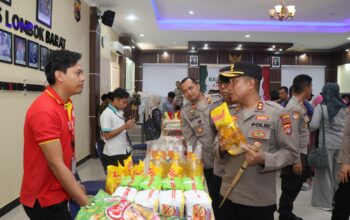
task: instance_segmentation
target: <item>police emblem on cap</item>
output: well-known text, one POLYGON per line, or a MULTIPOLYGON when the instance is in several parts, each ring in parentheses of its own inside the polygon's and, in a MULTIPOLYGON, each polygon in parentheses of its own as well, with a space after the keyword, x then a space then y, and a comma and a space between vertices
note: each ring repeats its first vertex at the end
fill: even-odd
POLYGON ((231 64, 231 68, 230 71, 233 72, 234 70, 234 64, 231 64))

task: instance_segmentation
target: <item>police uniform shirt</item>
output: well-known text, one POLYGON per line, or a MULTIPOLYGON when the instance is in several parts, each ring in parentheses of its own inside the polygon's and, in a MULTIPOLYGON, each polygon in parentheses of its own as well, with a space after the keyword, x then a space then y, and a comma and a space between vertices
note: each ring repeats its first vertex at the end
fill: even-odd
MULTIPOLYGON (((255 141, 260 143, 265 155, 265 161, 264 166, 260 165, 248 166, 235 187, 231 192, 228 197, 233 203, 251 206, 268 206, 276 204, 276 170, 291 164, 297 160, 298 156, 298 152, 296 138, 296 123, 291 120, 289 113, 276 103, 260 101, 256 108, 248 110, 241 110, 238 106, 235 110, 233 116, 236 120, 243 134, 246 138, 248 144, 253 145, 255 141)), ((235 175, 245 159, 245 154, 241 154, 237 156, 231 156, 225 153, 225 169, 220 194, 225 195, 235 175)), ((220 151, 216 151, 218 157, 220 151)))
POLYGON ((215 154, 214 150, 214 146, 216 134, 214 130, 211 128, 210 121, 210 105, 217 102, 222 99, 219 94, 212 94, 207 96, 202 100, 201 100, 196 103, 188 103, 183 106, 181 110, 182 126, 182 134, 186 141, 188 146, 194 146, 200 142, 202 146, 202 160, 204 164, 204 169, 209 169, 213 168, 215 154))
POLYGON ((350 115, 349 113, 346 119, 346 124, 344 132, 342 147, 339 153, 338 159, 336 160, 340 163, 345 164, 350 164, 350 115))
POLYGON ((292 119, 297 121, 298 127, 298 133, 299 147, 300 153, 307 155, 307 149, 309 144, 310 138, 310 134, 309 127, 308 123, 310 120, 307 114, 307 111, 303 103, 303 101, 299 101, 297 97, 296 96, 292 96, 292 97, 289 101, 286 107, 286 110, 290 112, 292 119))

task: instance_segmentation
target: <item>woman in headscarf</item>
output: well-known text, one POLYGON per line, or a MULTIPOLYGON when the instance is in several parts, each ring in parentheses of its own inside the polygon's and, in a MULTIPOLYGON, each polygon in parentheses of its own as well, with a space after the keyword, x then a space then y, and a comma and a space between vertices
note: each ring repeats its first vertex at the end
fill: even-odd
POLYGON ((160 109, 159 108, 161 99, 159 95, 156 95, 152 94, 148 99, 145 106, 144 127, 145 134, 146 136, 146 140, 154 140, 159 138, 161 133, 162 113, 160 109))
POLYGON ((339 91, 339 85, 336 83, 327 83, 322 90, 323 101, 315 109, 310 125, 311 132, 319 129, 319 143, 318 147, 325 147, 327 150, 329 166, 324 169, 317 169, 316 168, 312 194, 312 205, 319 207, 325 210, 332 210, 332 202, 334 194, 338 186, 338 182, 337 173, 339 169, 339 164, 337 164, 336 159, 342 144, 342 139, 347 115, 350 111, 341 99, 339 91))

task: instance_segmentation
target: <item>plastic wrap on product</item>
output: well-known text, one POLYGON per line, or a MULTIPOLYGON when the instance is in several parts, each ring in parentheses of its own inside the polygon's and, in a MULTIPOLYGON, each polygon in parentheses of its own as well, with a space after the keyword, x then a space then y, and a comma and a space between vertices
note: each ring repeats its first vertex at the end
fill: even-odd
POLYGON ((146 190, 137 192, 135 198, 135 203, 152 210, 158 211, 158 203, 159 191, 157 190, 146 190))
POLYGON ((199 176, 195 176, 197 177, 184 177, 183 180, 183 189, 184 191, 193 190, 203 190, 205 189, 203 181, 203 178, 199 176))
POLYGON ((138 191, 141 181, 142 183, 143 177, 144 176, 133 176, 135 177, 129 176, 127 176, 123 178, 120 183, 120 186, 124 186, 125 188, 125 186, 137 189, 138 191))
POLYGON ((212 211, 211 210, 211 200, 209 196, 206 192, 199 190, 192 190, 184 192, 186 206, 185 204, 186 208, 187 217, 193 220, 210 220, 212 211))
POLYGON ((161 191, 159 195, 159 212, 161 216, 171 217, 175 216, 176 217, 183 218, 184 214, 184 199, 183 192, 180 190, 168 190, 166 191, 161 191))
POLYGON ((113 194, 113 196, 115 196, 127 199, 129 201, 133 202, 135 198, 137 191, 135 188, 123 187, 119 186, 113 194))
POLYGON ((182 178, 178 177, 172 178, 168 177, 162 180, 162 189, 165 190, 182 190, 183 188, 183 183, 182 178))
POLYGON ((147 176, 141 181, 140 186, 140 190, 145 190, 149 189, 160 190, 162 185, 162 178, 159 176, 147 176))

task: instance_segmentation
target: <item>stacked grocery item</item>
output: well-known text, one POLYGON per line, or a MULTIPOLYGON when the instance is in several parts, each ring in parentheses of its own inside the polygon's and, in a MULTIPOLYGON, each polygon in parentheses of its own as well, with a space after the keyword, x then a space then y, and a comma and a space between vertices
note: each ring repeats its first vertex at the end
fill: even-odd
POLYGON ((171 113, 167 112, 165 112, 164 115, 162 122, 162 135, 169 136, 180 136, 182 135, 181 128, 181 119, 180 112, 171 113))
POLYGON ((77 219, 151 219, 180 219, 209 220, 214 218, 212 214, 211 205, 211 200, 208 194, 205 190, 205 183, 203 175, 203 166, 201 160, 201 147, 187 147, 186 155, 183 151, 184 147, 179 142, 162 140, 155 143, 149 147, 148 154, 145 161, 140 161, 138 165, 133 165, 131 158, 126 159, 123 166, 108 166, 107 171, 106 190, 109 194, 101 192, 94 198, 91 206, 82 208, 78 214, 77 219))

